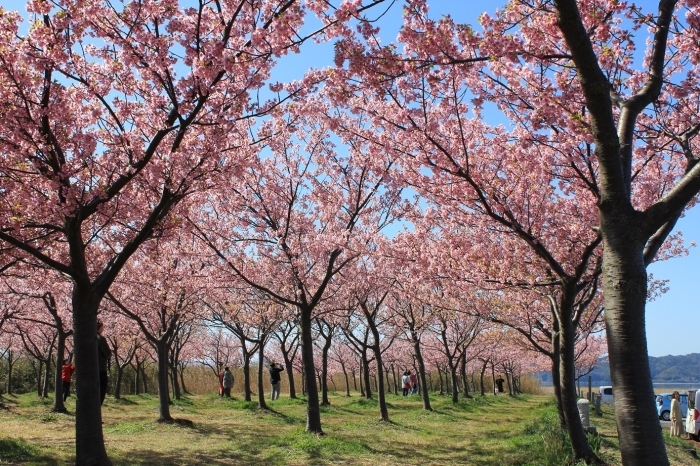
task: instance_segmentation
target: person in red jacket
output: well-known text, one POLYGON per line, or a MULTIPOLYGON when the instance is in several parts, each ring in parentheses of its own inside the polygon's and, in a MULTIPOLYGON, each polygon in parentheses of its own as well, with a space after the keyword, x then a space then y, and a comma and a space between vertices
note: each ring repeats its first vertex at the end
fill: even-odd
POLYGON ((64 403, 70 394, 70 390, 71 380, 72 376, 75 371, 75 366, 71 364, 67 358, 63 364, 61 373, 62 375, 63 395, 64 403))

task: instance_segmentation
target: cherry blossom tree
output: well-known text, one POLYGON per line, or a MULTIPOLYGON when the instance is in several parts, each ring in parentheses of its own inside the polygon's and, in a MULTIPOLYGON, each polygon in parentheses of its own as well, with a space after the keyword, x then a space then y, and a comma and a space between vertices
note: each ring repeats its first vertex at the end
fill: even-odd
POLYGON ((250 164, 229 191, 210 195, 204 209, 190 219, 202 240, 228 269, 230 275, 296 311, 300 325, 302 358, 307 397, 307 431, 322 433, 313 354, 312 323, 316 308, 329 298, 337 288, 332 282, 339 273, 369 247, 372 238, 402 213, 403 202, 399 195, 400 187, 391 176, 393 158, 365 146, 362 139, 350 133, 346 148, 338 151, 332 139, 333 129, 329 115, 333 108, 319 114, 319 108, 325 108, 323 99, 295 103, 287 107, 288 113, 261 127, 257 133, 270 151, 250 164))
POLYGON ((133 320, 137 325, 143 336, 155 351, 158 365, 159 421, 172 421, 169 408, 170 401, 169 390, 170 356, 179 334, 193 322, 201 318, 200 311, 209 280, 201 266, 202 262, 192 250, 193 238, 185 236, 172 237, 170 242, 162 241, 151 244, 140 251, 135 260, 127 265, 122 275, 107 294, 110 303, 115 307, 117 312, 133 320), (150 279, 146 282, 141 278, 145 275, 150 279))
POLYGON ((111 349, 116 371, 116 379, 114 382, 114 399, 121 399, 121 390, 124 372, 127 367, 131 366, 135 356, 142 345, 146 344, 143 338, 139 338, 139 330, 135 322, 126 316, 121 315, 111 316, 115 324, 111 328, 110 332, 106 337, 108 343, 111 349))
POLYGON ((174 206, 189 195, 211 187, 212 175, 226 165, 240 162, 235 150, 248 144, 249 117, 261 116, 287 97, 284 91, 265 103, 250 96, 266 84, 276 57, 295 51, 311 37, 322 38, 347 33, 342 24, 370 6, 342 0, 339 5, 317 2, 306 4, 294 0, 212 1, 181 8, 177 1, 88 2, 73 0, 26 0, 32 28, 20 35, 21 14, 0 8, 0 119, 0 149, 3 154, 0 172, 3 181, 0 247, 19 251, 13 257, 39 262, 71 278, 73 282, 72 306, 77 370, 76 464, 110 464, 104 448, 97 382, 96 315, 101 301, 129 259, 144 243, 161 233, 174 206), (322 19, 322 28, 310 34, 301 33, 308 9, 322 19))
POLYGON ((386 148, 399 148, 414 165, 413 185, 426 188, 443 187, 431 194, 442 206, 470 208, 495 230, 505 229, 548 268, 561 287, 557 308, 561 318, 562 371, 563 398, 575 456, 597 462, 577 424, 569 398, 574 396, 570 382, 575 330, 573 304, 599 274, 605 291, 606 327, 619 421, 624 464, 668 464, 660 432, 648 430, 656 415, 648 402, 652 390, 646 353, 643 316, 647 290, 646 266, 664 249, 675 254, 678 237, 669 237, 679 216, 700 189, 700 169, 696 165, 698 122, 698 54, 692 38, 698 36, 697 1, 661 0, 658 11, 649 14, 636 5, 618 1, 558 0, 511 1, 493 15, 481 15, 482 33, 446 17, 430 21, 424 1, 409 1, 404 27, 399 37, 402 47, 379 43, 375 30, 365 29, 362 39, 351 39, 338 48, 338 64, 347 59, 351 79, 335 70, 331 77, 338 80, 337 99, 348 98, 348 105, 366 111, 371 101, 378 128, 402 135, 386 148), (634 55, 639 28, 648 27, 648 46, 643 64, 634 55), (487 121, 483 103, 492 102, 508 124, 487 121), (350 82, 360 82, 354 90, 347 89, 350 82))

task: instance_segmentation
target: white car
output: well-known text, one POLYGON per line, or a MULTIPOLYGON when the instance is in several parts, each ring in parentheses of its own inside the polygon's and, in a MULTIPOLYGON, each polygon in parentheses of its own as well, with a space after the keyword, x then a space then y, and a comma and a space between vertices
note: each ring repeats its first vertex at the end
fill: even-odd
POLYGON ((612 386, 600 386, 599 388, 599 392, 601 396, 601 401, 602 403, 606 403, 611 405, 614 404, 614 400, 613 395, 612 386))
POLYGON ((697 421, 700 417, 699 405, 700 401, 700 390, 696 390, 693 395, 693 391, 690 391, 691 397, 691 403, 694 399, 693 409, 688 409, 687 413, 685 429, 692 439, 697 441, 700 437, 700 422, 697 421))

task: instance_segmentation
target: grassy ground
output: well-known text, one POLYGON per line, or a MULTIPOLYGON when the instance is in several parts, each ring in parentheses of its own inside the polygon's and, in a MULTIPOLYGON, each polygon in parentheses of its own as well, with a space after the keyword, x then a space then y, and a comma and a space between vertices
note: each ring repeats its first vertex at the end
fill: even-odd
MULTIPOLYGON (((331 393, 331 406, 322 408, 322 419, 325 437, 305 434, 305 401, 283 398, 269 403, 273 410, 261 411, 252 403, 210 395, 185 397, 171 408, 174 418, 192 420, 193 426, 157 423, 157 398, 150 395, 125 397, 121 400, 107 399, 103 408, 104 430, 107 451, 115 465, 329 465, 392 465, 400 464, 443 465, 487 465, 560 466, 568 463, 568 449, 566 439, 556 427, 556 415, 551 396, 522 395, 516 398, 486 396, 452 405, 448 397, 433 396, 435 412, 423 412, 418 396, 406 398, 388 395, 391 423, 379 423, 376 402, 363 400, 356 393, 349 398, 331 393)), ((42 401, 33 394, 2 398, 7 409, 0 410, 0 464, 47 465, 70 465, 74 452, 74 416, 50 413, 51 400, 42 401)), ((592 419, 603 435, 593 442, 602 457, 612 465, 620 464, 616 430, 610 408, 601 417, 592 419)), ((673 465, 700 465, 686 450, 689 445, 676 439, 669 439, 667 444, 673 465)), ((74 411, 74 398, 68 401, 68 410, 74 411)))

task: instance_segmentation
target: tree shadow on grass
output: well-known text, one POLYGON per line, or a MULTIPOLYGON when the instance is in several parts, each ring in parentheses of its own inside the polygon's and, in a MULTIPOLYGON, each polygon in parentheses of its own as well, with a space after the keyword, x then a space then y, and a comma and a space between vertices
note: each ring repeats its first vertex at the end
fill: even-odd
POLYGON ((273 409, 268 406, 268 408, 259 410, 259 413, 269 415, 275 418, 281 420, 285 424, 289 424, 291 425, 303 423, 304 419, 288 415, 273 409))
POLYGON ((231 465, 256 465, 261 464, 260 458, 250 455, 246 452, 240 451, 230 451, 220 450, 202 451, 195 453, 188 452, 186 458, 179 452, 166 453, 158 451, 141 449, 142 450, 132 450, 123 456, 119 455, 109 455, 114 466, 156 465, 163 466, 204 465, 216 466, 231 465))
POLYGON ((60 464, 54 459, 40 454, 37 448, 20 439, 0 439, 0 463, 5 464, 5 462, 12 464, 31 462, 35 464, 39 464, 51 466, 60 464))
POLYGON ((137 405, 138 403, 130 399, 126 398, 122 398, 116 399, 118 398, 112 398, 111 402, 118 405, 137 405))
POLYGON ((172 418, 170 419, 157 420, 158 423, 173 425, 179 426, 181 427, 195 429, 195 426, 193 421, 187 419, 177 418, 172 418))
POLYGON ((180 405, 193 406, 194 404, 192 400, 187 396, 181 396, 180 400, 174 399, 172 400, 174 405, 180 405))

